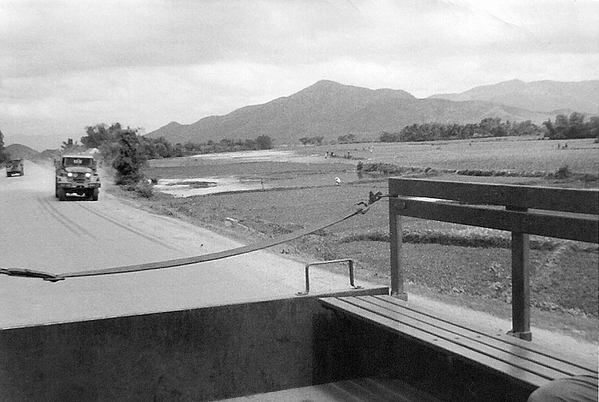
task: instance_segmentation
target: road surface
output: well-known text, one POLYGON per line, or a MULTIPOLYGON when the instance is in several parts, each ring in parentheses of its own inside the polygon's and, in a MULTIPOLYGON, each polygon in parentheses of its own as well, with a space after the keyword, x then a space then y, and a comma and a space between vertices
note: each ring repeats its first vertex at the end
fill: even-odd
MULTIPOLYGON (((76 199, 60 202, 54 197, 54 176, 52 168, 25 161, 25 176, 7 178, 4 170, 0 170, 0 268, 21 268, 60 273, 106 268, 194 256, 240 247, 240 243, 176 219, 152 214, 132 207, 101 191, 99 202, 76 199)), ((217 261, 155 271, 83 278, 71 278, 55 283, 34 279, 0 275, 0 329, 14 327, 186 309, 205 306, 293 296, 304 288, 304 265, 269 251, 258 251, 252 253, 217 261)), ((311 291, 316 292, 349 289, 349 278, 311 268, 311 291)))

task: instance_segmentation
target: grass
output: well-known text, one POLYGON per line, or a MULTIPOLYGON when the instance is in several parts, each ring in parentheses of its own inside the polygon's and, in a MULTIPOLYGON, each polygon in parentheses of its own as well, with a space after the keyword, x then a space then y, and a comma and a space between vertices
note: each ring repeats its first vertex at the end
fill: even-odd
MULTIPOLYGON (((374 151, 354 143, 333 149, 339 154, 351 153, 351 158, 312 159, 307 162, 232 162, 196 160, 192 158, 154 161, 146 174, 151 178, 189 178, 233 175, 245 178, 259 178, 273 186, 272 190, 177 198, 160 194, 148 199, 138 199, 147 207, 159 212, 173 214, 213 229, 246 238, 247 242, 256 242, 256 236, 275 236, 291 232, 355 210, 357 203, 367 199, 369 191, 386 191, 387 179, 379 175, 358 177, 355 170, 357 161, 376 163, 396 163, 398 158, 408 166, 432 166, 436 169, 499 169, 507 166, 525 171, 558 170, 566 162, 573 173, 598 171, 597 144, 587 141, 569 142, 568 151, 557 153, 557 145, 547 141, 475 142, 458 141, 450 143, 374 145, 374 151), (250 228, 233 233, 224 223, 228 217, 240 222, 239 228, 250 228), (464 153, 460 162, 456 155, 461 147, 478 151, 464 153), (526 155, 544 155, 542 165, 534 157, 526 161, 526 155), (336 187, 333 177, 342 177, 342 185, 336 187)), ((510 318, 511 284, 509 234, 500 231, 408 218, 404 222, 406 276, 408 290, 484 311, 503 318, 510 318)), ((545 238, 533 238, 531 256, 532 324, 541 328, 558 329, 593 342, 597 340, 598 294, 598 254, 596 246, 545 238)), ((304 261, 350 258, 355 259, 358 277, 385 285, 389 285, 388 209, 382 200, 366 214, 278 247, 278 251, 304 261)), ((555 186, 594 187, 597 182, 545 176, 467 177, 475 180, 555 186)), ((302 147, 298 151, 305 154, 325 155, 327 147, 302 147)), ((438 177, 450 180, 464 180, 456 175, 443 174, 438 177)), ((406 174, 423 175, 422 170, 414 169, 406 174)))
MULTIPOLYGON (((374 163, 381 162, 402 166, 413 166, 423 168, 460 170, 459 169, 506 170, 521 172, 554 172, 567 165, 572 172, 595 174, 599 173, 599 144, 592 139, 568 141, 568 148, 563 149, 564 141, 553 141, 512 137, 474 140, 447 141, 412 143, 347 144, 328 147, 337 154, 344 155, 350 152, 353 158, 374 163), (563 145, 558 150, 558 144, 563 145)), ((299 151, 309 154, 314 154, 317 147, 305 147, 299 151)), ((327 151, 318 148, 319 154, 327 151)))

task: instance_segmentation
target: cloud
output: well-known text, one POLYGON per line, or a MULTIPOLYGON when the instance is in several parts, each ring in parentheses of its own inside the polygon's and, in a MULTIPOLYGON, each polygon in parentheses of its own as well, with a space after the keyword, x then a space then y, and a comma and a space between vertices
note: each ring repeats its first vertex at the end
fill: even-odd
POLYGON ((0 119, 2 132, 34 129, 44 122, 56 132, 82 133, 85 125, 116 122, 152 130, 173 120, 188 124, 208 115, 227 113, 240 107, 290 95, 323 78, 365 87, 404 89, 421 98, 435 93, 464 91, 472 87, 516 78, 528 81, 547 79, 571 81, 597 78, 596 67, 599 57, 599 2, 579 0, 318 0, 225 0, 0 0, 0 119))

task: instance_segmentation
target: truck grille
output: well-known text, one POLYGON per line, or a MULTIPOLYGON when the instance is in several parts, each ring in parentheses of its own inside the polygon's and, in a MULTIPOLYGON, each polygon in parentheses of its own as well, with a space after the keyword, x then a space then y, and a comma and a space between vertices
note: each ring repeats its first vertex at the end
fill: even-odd
POLYGON ((77 173, 73 175, 73 180, 78 183, 84 183, 86 180, 85 173, 77 173))

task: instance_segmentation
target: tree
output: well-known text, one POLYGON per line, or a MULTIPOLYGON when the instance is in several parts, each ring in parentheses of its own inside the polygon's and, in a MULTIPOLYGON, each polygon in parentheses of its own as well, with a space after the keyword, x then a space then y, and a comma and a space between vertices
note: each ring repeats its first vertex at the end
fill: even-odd
POLYGON ((257 145, 260 150, 272 149, 273 147, 273 141, 270 136, 264 135, 260 135, 262 136, 257 137, 256 141, 257 145))
POLYGON ((116 171, 116 184, 121 185, 134 184, 140 181, 143 177, 142 170, 145 165, 146 161, 145 155, 141 149, 140 142, 135 130, 128 129, 124 130, 120 130, 117 136, 118 147, 116 157, 113 162, 112 166, 116 171))
POLYGON ((568 126, 566 136, 571 139, 580 138, 585 138, 585 132, 584 115, 578 112, 572 112, 568 119, 568 126))
POLYGON ((567 116, 563 114, 560 114, 556 116, 554 125, 556 133, 556 139, 563 139, 567 138, 568 129, 569 125, 569 120, 567 116))
POLYGON ((114 142, 118 133, 122 128, 121 124, 117 122, 112 124, 111 126, 106 126, 108 125, 102 123, 91 126, 86 127, 86 136, 81 137, 81 142, 87 149, 96 148, 100 149, 102 145, 108 142, 114 142))
POLYGON ((585 125, 588 127, 588 136, 591 138, 595 138, 598 140, 595 142, 599 142, 599 117, 591 117, 589 122, 585 125))
POLYGON ((61 149, 63 153, 78 152, 82 147, 77 141, 73 141, 73 139, 68 137, 67 141, 63 141, 62 146, 61 144, 61 149))
POLYGON ((383 132, 379 137, 380 142, 399 142, 401 137, 400 138, 400 133, 391 133, 384 131, 383 132))
POLYGON ((298 140, 302 143, 302 145, 314 144, 312 145, 322 145, 322 144, 324 137, 322 136, 317 136, 313 137, 303 137, 298 140))
POLYGON ((10 159, 10 155, 6 152, 4 144, 4 136, 2 132, 0 130, 0 163, 3 163, 10 159))
POLYGON ((350 134, 339 136, 337 140, 339 143, 343 143, 347 144, 348 143, 352 143, 356 142, 356 137, 355 135, 350 133, 350 134))
POLYGON ((547 129, 547 133, 546 136, 550 139, 557 139, 557 132, 552 122, 551 123, 551 119, 548 119, 548 120, 542 123, 546 128, 547 129))

